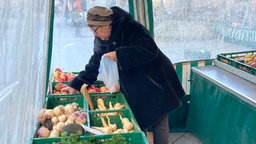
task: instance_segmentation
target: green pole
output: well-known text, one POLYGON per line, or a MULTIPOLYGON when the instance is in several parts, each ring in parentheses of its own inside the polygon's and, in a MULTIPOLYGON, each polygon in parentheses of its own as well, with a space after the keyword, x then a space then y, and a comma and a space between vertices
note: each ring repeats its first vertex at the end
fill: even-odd
POLYGON ((47 89, 49 77, 51 64, 52 50, 53 38, 53 34, 54 18, 54 8, 55 0, 52 0, 50 9, 51 7, 50 12, 50 17, 49 28, 48 41, 49 41, 48 46, 48 50, 47 65, 46 78, 45 89, 46 87, 45 91, 45 95, 47 95, 47 89))

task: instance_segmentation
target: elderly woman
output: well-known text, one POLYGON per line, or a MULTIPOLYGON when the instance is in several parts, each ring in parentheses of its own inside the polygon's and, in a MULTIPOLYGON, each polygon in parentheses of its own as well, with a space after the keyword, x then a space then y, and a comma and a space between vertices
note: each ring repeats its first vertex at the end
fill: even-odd
POLYGON ((154 144, 167 144, 169 137, 168 114, 171 111, 179 107, 181 104, 180 98, 185 95, 185 93, 175 71, 171 61, 163 53, 158 47, 147 29, 142 25, 133 19, 131 15, 120 8, 115 6, 110 9, 104 7, 96 6, 88 10, 87 19, 87 24, 91 29, 95 37, 94 42, 94 53, 85 67, 72 82, 70 87, 65 89, 72 93, 80 89, 84 83, 88 85, 93 84, 97 79, 101 58, 103 55, 112 60, 117 62, 118 68, 121 92, 124 94, 127 101, 130 106, 139 125, 142 130, 151 129, 153 133, 154 144))

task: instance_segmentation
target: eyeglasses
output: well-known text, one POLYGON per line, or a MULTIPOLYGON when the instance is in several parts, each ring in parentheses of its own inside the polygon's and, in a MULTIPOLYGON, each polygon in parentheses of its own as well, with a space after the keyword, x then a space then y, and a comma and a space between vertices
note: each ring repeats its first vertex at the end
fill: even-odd
POLYGON ((91 30, 96 33, 97 31, 101 26, 94 26, 90 27, 91 30), (95 27, 97 28, 94 28, 95 27))

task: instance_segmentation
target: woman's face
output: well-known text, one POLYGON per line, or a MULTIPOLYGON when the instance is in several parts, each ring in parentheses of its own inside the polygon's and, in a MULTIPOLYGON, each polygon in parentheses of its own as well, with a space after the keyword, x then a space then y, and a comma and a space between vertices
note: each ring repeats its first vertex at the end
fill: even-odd
POLYGON ((92 26, 90 27, 93 32, 94 36, 96 36, 100 38, 100 39, 105 41, 109 39, 111 32, 111 26, 109 25, 105 26, 92 26))

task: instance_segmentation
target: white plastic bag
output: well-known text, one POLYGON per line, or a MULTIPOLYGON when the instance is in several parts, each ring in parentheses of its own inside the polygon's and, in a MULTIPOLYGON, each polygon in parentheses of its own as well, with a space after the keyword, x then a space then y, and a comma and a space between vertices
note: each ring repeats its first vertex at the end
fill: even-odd
POLYGON ((111 60, 111 59, 104 57, 102 57, 100 64, 99 71, 98 80, 101 80, 105 84, 108 89, 110 93, 118 92, 120 89, 119 81, 119 77, 117 65, 117 62, 111 60))

